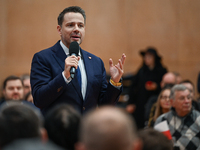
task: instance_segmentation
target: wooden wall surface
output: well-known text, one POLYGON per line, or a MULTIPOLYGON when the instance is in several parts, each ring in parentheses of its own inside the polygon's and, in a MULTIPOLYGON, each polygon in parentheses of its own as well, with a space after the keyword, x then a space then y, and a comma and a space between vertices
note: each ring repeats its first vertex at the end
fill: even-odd
POLYGON ((115 63, 124 51, 127 56, 125 67, 125 74, 135 73, 141 64, 141 58, 139 54, 140 50, 144 49, 148 46, 153 46, 157 48, 159 53, 163 58, 163 64, 167 67, 169 71, 176 71, 180 73, 184 79, 190 79, 196 84, 197 80, 197 76, 200 70, 200 0, 94 0, 8 0, 0 0, 0 85, 7 76, 12 74, 19 75, 30 72, 31 61, 34 53, 54 45, 60 38, 56 30, 58 14, 66 7, 73 5, 81 6, 86 12, 87 17, 86 24, 86 36, 80 47, 102 58, 105 64, 107 71, 109 67, 108 60, 111 56, 115 63))

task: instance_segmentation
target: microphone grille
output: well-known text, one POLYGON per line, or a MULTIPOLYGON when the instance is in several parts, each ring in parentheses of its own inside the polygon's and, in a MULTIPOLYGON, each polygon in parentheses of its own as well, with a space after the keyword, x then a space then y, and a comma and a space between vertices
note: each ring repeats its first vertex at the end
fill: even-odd
POLYGON ((69 54, 72 55, 70 54, 75 53, 77 56, 79 52, 79 44, 75 41, 74 41, 72 42, 71 43, 69 47, 69 54))

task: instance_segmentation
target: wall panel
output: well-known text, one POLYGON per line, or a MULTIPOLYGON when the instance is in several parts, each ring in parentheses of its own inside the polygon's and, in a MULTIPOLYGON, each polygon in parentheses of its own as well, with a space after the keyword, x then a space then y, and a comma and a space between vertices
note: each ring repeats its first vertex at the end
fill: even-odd
POLYGON ((127 55, 127 59, 125 65, 125 74, 134 73, 138 69, 141 64, 141 58, 138 52, 148 46, 156 46, 159 54, 163 56, 163 62, 169 71, 176 71, 181 73, 182 77, 192 80, 196 84, 197 75, 200 70, 200 42, 200 1, 194 0, 189 1, 173 0, 116 0, 83 0, 25 0, 0 0, 0 68, 1 72, 0 77, 0 84, 5 77, 11 74, 19 75, 30 72, 31 59, 34 53, 55 44, 60 38, 56 30, 58 14, 66 7, 72 5, 80 5, 86 12, 87 17, 86 24, 86 37, 80 47, 95 54, 102 58, 108 71, 109 66, 108 61, 111 56, 115 63, 124 51, 127 55))

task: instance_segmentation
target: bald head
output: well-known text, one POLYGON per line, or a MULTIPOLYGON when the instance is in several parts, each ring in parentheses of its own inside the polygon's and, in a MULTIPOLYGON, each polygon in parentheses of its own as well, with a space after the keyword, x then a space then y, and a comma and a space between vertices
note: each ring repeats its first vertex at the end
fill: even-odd
POLYGON ((97 110, 95 110, 91 112, 83 118, 81 130, 80 141, 85 145, 85 149, 88 150, 108 150, 112 149, 119 150, 133 150, 134 141, 136 141, 136 136, 135 125, 131 117, 122 110, 118 108, 114 107, 104 107, 97 110))
POLYGON ((161 88, 164 88, 165 85, 170 84, 176 84, 176 77, 174 73, 170 72, 169 72, 165 74, 164 73, 161 83, 161 88))

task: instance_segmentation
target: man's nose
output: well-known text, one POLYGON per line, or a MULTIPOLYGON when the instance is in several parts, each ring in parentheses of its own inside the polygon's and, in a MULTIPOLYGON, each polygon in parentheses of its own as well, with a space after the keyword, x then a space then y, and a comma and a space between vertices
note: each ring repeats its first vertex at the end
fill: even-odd
POLYGON ((77 24, 74 26, 74 32, 79 32, 79 28, 77 24))
POLYGON ((188 103, 191 101, 191 98, 185 98, 185 102, 188 103))
POLYGON ((16 88, 14 88, 14 92, 17 93, 20 91, 16 88))

